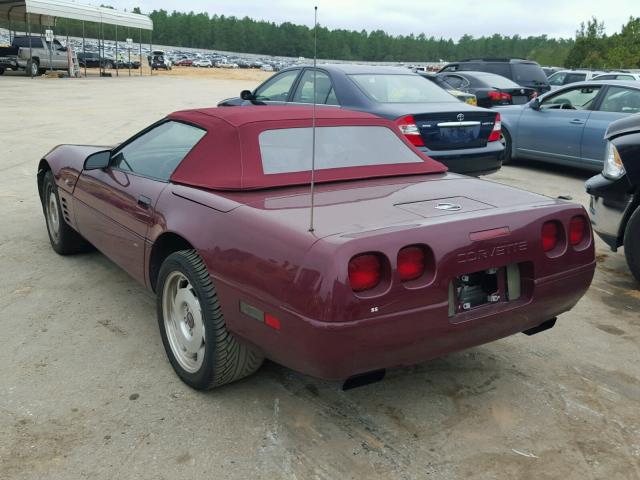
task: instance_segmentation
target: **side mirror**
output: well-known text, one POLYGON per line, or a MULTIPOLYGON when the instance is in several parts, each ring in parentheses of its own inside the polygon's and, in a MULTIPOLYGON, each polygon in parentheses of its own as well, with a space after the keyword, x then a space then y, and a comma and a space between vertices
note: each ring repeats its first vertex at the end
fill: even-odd
POLYGON ((108 167, 110 163, 111 157, 111 150, 105 150, 96 152, 90 155, 85 159, 84 166, 84 170, 88 170, 103 169, 108 167))
POLYGON ((539 98, 534 98, 529 104, 530 108, 534 110, 539 111, 541 107, 541 104, 539 98))
POLYGON ((241 99, 247 101, 251 101, 255 100, 255 97, 251 91, 247 90, 243 90, 242 92, 241 90, 240 97, 241 99))

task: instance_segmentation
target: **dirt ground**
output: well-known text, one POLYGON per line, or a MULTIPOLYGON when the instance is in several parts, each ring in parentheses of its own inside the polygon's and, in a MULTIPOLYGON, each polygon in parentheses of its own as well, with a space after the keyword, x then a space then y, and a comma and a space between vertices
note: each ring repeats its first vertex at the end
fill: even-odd
MULTIPOLYGON (((392 370, 383 382, 345 392, 336 383, 317 380, 269 363, 248 379, 207 393, 194 392, 179 381, 166 359, 156 323, 154 297, 98 252, 63 258, 50 249, 36 188, 35 175, 38 161, 50 148, 61 143, 114 144, 174 110, 209 105, 256 85, 260 78, 237 77, 243 71, 212 73, 189 70, 185 77, 177 72, 152 76, 111 79, 30 79, 9 75, 0 78, 0 343, 0 480, 26 480, 211 478, 216 479, 550 479, 611 480, 640 478, 640 292, 629 274, 621 253, 611 253, 598 241, 598 269, 592 288, 574 310, 560 317, 556 328, 533 337, 518 335, 410 368, 392 370)), ((588 173, 529 162, 506 167, 488 179, 554 196, 567 194, 587 206, 583 185, 588 173)))

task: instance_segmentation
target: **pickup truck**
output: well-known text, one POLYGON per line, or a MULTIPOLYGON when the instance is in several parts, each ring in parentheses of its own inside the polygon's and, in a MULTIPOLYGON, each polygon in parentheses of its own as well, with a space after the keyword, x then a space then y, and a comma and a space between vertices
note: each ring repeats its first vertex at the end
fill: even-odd
POLYGON ((37 75, 49 69, 55 69, 68 70, 68 59, 67 48, 62 45, 58 40, 54 39, 51 44, 44 39, 38 36, 15 36, 10 47, 0 47, 0 76, 6 69, 19 70, 25 70, 27 75, 37 75))

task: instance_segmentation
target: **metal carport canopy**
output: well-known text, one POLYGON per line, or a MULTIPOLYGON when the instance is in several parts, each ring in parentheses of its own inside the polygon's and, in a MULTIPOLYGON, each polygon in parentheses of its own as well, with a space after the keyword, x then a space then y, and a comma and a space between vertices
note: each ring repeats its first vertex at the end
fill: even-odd
POLYGON ((84 21, 109 24, 147 30, 153 30, 153 22, 149 17, 141 14, 122 12, 113 9, 78 3, 66 0, 0 0, 0 19, 25 22, 29 20, 32 25, 53 25, 55 17, 74 19, 84 21))

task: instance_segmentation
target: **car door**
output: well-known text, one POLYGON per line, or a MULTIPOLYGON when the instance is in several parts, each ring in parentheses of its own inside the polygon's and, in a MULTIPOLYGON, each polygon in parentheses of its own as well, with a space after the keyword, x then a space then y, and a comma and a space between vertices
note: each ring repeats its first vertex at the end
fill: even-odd
POLYGON ((589 118, 585 127, 585 131, 582 146, 582 156, 584 161, 594 166, 594 169, 599 169, 603 165, 606 147, 606 142, 604 139, 604 135, 610 123, 618 119, 633 114, 640 113, 640 89, 620 86, 608 86, 604 92, 601 99, 589 118))
POLYGON ((273 76, 257 88, 254 93, 257 101, 272 105, 280 105, 284 104, 289 100, 298 77, 302 69, 293 69, 281 72, 273 76))
POLYGON ((146 282, 144 263, 146 242, 149 226, 156 214, 154 209, 156 202, 176 167, 206 132, 198 127, 175 121, 164 121, 149 128, 112 152, 109 166, 103 169, 83 170, 73 192, 77 226, 81 234, 107 256, 141 282, 146 282))
MULTIPOLYGON (((332 81, 328 73, 322 70, 316 70, 315 76, 316 88, 316 104, 325 105, 339 105, 335 92, 332 81)), ((296 87, 290 102, 300 104, 313 104, 314 80, 314 69, 305 69, 296 85, 296 87)))
POLYGON ((53 41, 53 49, 52 53, 53 63, 53 67, 57 69, 68 69, 68 55, 65 47, 55 38, 53 41))
POLYGON ((516 140, 516 152, 518 156, 577 165, 581 164, 581 146, 585 125, 590 116, 601 89, 601 85, 587 86, 580 86, 563 88, 544 98, 541 102, 538 110, 525 106, 518 124, 516 140))

